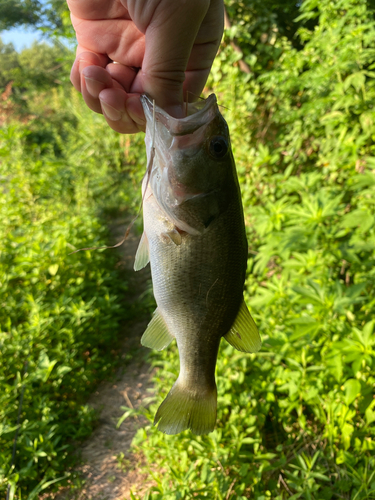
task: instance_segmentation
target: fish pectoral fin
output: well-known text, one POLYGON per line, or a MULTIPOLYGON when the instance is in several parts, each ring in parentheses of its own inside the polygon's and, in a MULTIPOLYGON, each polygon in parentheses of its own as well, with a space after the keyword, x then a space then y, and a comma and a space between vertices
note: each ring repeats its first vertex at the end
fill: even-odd
POLYGON ((255 353, 261 348, 261 341, 259 333, 255 323, 243 299, 240 309, 234 322, 230 330, 224 337, 233 347, 242 352, 255 353))
POLYGON ((169 331, 161 314, 157 308, 153 315, 152 319, 149 324, 141 339, 141 344, 146 347, 160 351, 167 347, 171 343, 174 338, 169 331))
POLYGON ((174 243, 178 246, 181 245, 182 241, 182 238, 180 233, 177 229, 173 229, 173 230, 163 233, 162 232, 162 236, 167 237, 174 243))
POLYGON ((144 231, 143 233, 136 253, 134 265, 134 270, 136 271, 140 270, 146 266, 149 262, 150 258, 149 257, 149 246, 147 237, 144 231))

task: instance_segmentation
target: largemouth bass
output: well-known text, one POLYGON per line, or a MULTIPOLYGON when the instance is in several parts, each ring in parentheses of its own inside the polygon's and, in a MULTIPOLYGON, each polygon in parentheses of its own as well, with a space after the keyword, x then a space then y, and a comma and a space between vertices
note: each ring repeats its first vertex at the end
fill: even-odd
POLYGON ((213 431, 216 420, 217 396, 215 378, 215 367, 219 346, 222 336, 239 351, 254 352, 260 350, 261 342, 257 328, 243 300, 243 292, 248 252, 240 190, 230 143, 228 127, 217 106, 216 98, 213 93, 204 101, 188 105, 187 117, 180 119, 173 118, 142 95, 142 101, 147 123, 145 140, 149 167, 143 182, 143 208, 144 230, 136 256, 134 269, 141 269, 150 261, 154 293, 157 308, 141 340, 142 345, 159 350, 165 349, 175 337, 177 343, 180 361, 180 372, 177 380, 156 413, 155 422, 160 430, 168 434, 176 434, 189 428, 194 434, 203 434, 213 431))

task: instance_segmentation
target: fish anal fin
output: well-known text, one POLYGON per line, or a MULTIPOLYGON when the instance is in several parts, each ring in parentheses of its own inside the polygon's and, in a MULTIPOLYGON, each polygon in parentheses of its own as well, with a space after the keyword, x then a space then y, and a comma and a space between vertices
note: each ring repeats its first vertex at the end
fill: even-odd
POLYGON ((236 318, 230 330, 224 337, 233 347, 242 352, 255 353, 261 348, 261 341, 259 333, 255 323, 243 299, 243 301, 236 318))
POLYGON ((194 391, 187 387, 178 378, 164 401, 160 406, 155 416, 154 425, 158 425, 158 430, 170 435, 177 434, 185 430, 190 429, 193 434, 202 435, 213 431, 216 423, 217 394, 216 387, 205 388, 194 391))
POLYGON ((146 235, 144 231, 143 233, 136 253, 134 265, 134 270, 136 271, 140 270, 146 266, 149 262, 149 249, 148 240, 146 235))
POLYGON ((172 341, 174 337, 172 336, 167 327, 161 314, 158 309, 156 309, 150 322, 148 326, 141 339, 141 344, 146 347, 160 351, 167 347, 172 341))

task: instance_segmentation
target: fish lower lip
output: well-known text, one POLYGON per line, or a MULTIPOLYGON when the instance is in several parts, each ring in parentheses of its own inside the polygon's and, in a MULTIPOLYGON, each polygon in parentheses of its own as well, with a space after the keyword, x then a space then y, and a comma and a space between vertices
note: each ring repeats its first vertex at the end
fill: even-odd
MULTIPOLYGON (((171 136, 181 136, 192 133, 198 129, 204 124, 212 120, 212 119, 218 112, 216 104, 216 96, 212 94, 204 101, 202 107, 197 103, 190 103, 189 106, 196 107, 195 111, 184 118, 177 119, 171 116, 166 112, 157 106, 155 106, 157 121, 162 123, 168 130, 171 136)), ((141 97, 141 101, 146 114, 149 120, 152 118, 153 102, 145 93, 141 97)))

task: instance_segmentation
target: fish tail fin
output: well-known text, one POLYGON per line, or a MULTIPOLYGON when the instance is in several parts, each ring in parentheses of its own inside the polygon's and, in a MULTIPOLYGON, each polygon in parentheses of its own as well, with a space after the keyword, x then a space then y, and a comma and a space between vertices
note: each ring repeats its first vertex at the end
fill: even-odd
POLYGON ((160 406, 155 416, 154 425, 158 424, 158 429, 167 434, 177 434, 185 430, 190 429, 195 435, 206 434, 213 431, 216 423, 217 395, 216 385, 202 389, 192 390, 184 385, 178 378, 164 401, 160 406))

